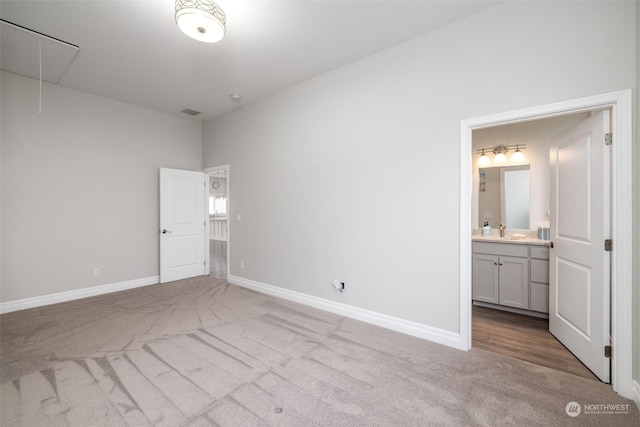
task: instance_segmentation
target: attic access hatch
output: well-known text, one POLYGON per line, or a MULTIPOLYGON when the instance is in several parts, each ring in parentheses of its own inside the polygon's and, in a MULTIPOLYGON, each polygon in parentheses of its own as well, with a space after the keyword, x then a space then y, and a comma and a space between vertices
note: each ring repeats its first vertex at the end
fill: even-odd
POLYGON ((51 83, 58 84, 79 50, 79 47, 74 45, 0 19, 0 66, 2 70, 36 79, 41 79, 51 83), (40 68, 42 73, 40 77, 40 68))

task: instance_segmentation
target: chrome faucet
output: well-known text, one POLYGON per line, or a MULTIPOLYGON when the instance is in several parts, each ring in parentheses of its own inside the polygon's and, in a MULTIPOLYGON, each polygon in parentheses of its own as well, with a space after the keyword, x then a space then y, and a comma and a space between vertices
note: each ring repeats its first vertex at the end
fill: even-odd
POLYGON ((505 228, 504 224, 500 223, 498 223, 498 227, 500 232, 500 237, 505 237, 505 228))

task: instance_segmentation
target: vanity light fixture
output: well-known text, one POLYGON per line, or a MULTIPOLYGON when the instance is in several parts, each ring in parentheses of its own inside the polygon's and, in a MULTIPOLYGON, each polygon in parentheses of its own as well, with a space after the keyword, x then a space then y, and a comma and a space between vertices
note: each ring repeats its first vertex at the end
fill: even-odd
POLYGON ((479 159, 478 160, 477 164, 480 166, 485 166, 490 164, 490 161, 487 155, 486 154, 484 149, 482 149, 482 152, 479 159))
POLYGON ((497 164, 505 163, 507 159, 505 155, 506 149, 502 149, 502 147, 498 147, 495 151, 494 149, 495 156, 493 162, 497 164))
POLYGON ((175 5, 175 19, 178 26, 186 35, 196 40, 209 43, 220 41, 224 36, 226 32, 226 16, 223 10, 217 4, 210 0, 176 0, 175 5))
POLYGON ((492 147, 488 147, 476 150, 476 154, 480 154, 477 164, 480 166, 486 166, 490 164, 490 160, 485 152, 493 152, 494 156, 493 163, 498 164, 506 163, 507 161, 506 153, 511 150, 515 150, 510 159, 513 162, 521 162, 524 160, 524 156, 521 150, 526 148, 526 144, 516 144, 512 145, 501 145, 492 147))
POLYGON ((512 154, 511 159, 512 162, 521 162, 524 160, 524 156, 521 150, 520 149, 518 143, 516 146, 516 151, 512 154))

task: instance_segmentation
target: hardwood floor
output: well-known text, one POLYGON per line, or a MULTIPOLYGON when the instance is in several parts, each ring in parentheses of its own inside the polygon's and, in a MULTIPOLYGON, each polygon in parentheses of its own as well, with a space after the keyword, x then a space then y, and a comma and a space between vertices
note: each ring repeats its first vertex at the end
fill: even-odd
POLYGON ((222 279, 227 279, 227 241, 213 240, 209 240, 210 244, 210 275, 215 278, 222 279))
POLYGON ((601 381, 587 368, 548 331, 548 319, 542 319, 473 305, 472 338, 472 346, 505 355, 536 364, 581 376, 582 377, 601 381))

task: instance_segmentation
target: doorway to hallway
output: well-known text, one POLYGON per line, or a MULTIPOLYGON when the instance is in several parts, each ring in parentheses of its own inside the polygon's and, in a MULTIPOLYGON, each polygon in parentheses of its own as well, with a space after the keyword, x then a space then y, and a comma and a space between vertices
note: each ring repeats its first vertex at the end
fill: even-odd
POLYGON ((229 202, 228 197, 228 166, 214 168, 207 171, 209 175, 209 198, 208 202, 209 222, 209 274, 213 277, 220 279, 226 279, 228 274, 228 206, 229 202))
POLYGON ((210 252, 210 276, 220 279, 227 279, 227 242, 225 241, 211 239, 209 240, 210 252))

